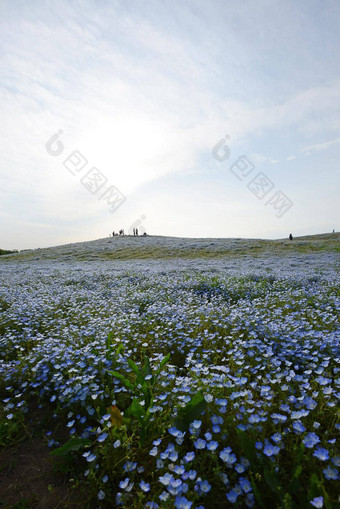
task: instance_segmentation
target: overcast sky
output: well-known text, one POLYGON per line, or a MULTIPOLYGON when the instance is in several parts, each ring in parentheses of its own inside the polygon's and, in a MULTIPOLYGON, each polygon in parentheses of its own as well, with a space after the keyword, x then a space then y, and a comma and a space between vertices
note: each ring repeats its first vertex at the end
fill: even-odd
POLYGON ((0 179, 0 249, 19 249, 49 246, 104 237, 121 228, 127 233, 134 225, 151 234, 197 237, 248 237, 275 238, 339 230, 340 120, 340 2, 329 0, 208 0, 26 1, 0 0, 0 138, 1 156, 0 179))

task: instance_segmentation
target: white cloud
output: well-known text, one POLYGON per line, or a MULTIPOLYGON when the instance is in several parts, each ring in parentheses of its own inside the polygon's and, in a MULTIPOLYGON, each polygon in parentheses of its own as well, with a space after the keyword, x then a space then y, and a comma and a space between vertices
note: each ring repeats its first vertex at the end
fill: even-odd
POLYGON ((307 154, 306 155, 312 154, 314 152, 322 151, 327 149, 332 146, 340 144, 340 137, 337 138, 323 143, 321 143, 315 144, 303 147, 300 152, 307 154))

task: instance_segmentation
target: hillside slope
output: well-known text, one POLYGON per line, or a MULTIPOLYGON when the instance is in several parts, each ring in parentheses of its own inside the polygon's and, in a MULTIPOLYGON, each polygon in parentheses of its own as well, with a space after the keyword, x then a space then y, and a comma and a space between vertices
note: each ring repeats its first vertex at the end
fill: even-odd
POLYGON ((9 255, 1 256, 0 262, 10 261, 53 260, 77 260, 81 261, 92 260, 121 260, 142 259, 199 258, 233 257, 243 255, 282 255, 295 253, 340 252, 340 233, 299 237, 291 241, 285 239, 273 240, 251 239, 182 238, 157 236, 122 236, 110 237, 92 241, 82 242, 47 248, 23 251, 9 255))

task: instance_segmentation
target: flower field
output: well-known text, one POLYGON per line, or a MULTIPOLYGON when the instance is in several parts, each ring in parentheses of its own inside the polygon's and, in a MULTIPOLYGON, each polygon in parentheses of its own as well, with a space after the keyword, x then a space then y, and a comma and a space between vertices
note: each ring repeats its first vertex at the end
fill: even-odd
POLYGON ((321 263, 322 255, 302 255, 283 260, 279 257, 229 262, 225 259, 206 261, 148 261, 111 263, 107 261, 56 263, 50 262, 24 263, 3 262, 0 266, 0 437, 1 447, 8 447, 35 426, 39 415, 44 414, 43 435, 54 459, 72 462, 72 475, 86 493, 85 507, 208 509, 229 508, 338 508, 340 454, 338 449, 340 380, 339 274, 331 254, 327 268, 321 263))

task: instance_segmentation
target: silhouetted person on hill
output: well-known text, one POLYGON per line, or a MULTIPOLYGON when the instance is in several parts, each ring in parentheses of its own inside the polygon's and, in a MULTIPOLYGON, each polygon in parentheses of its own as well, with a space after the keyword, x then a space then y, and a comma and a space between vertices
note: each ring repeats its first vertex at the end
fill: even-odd
POLYGON ((332 233, 335 233, 335 229, 334 228, 332 233))
POLYGON ((138 235, 138 228, 136 228, 135 230, 137 237, 138 235))
POLYGON ((293 237, 291 233, 290 232, 289 239, 289 240, 293 240, 293 237))

